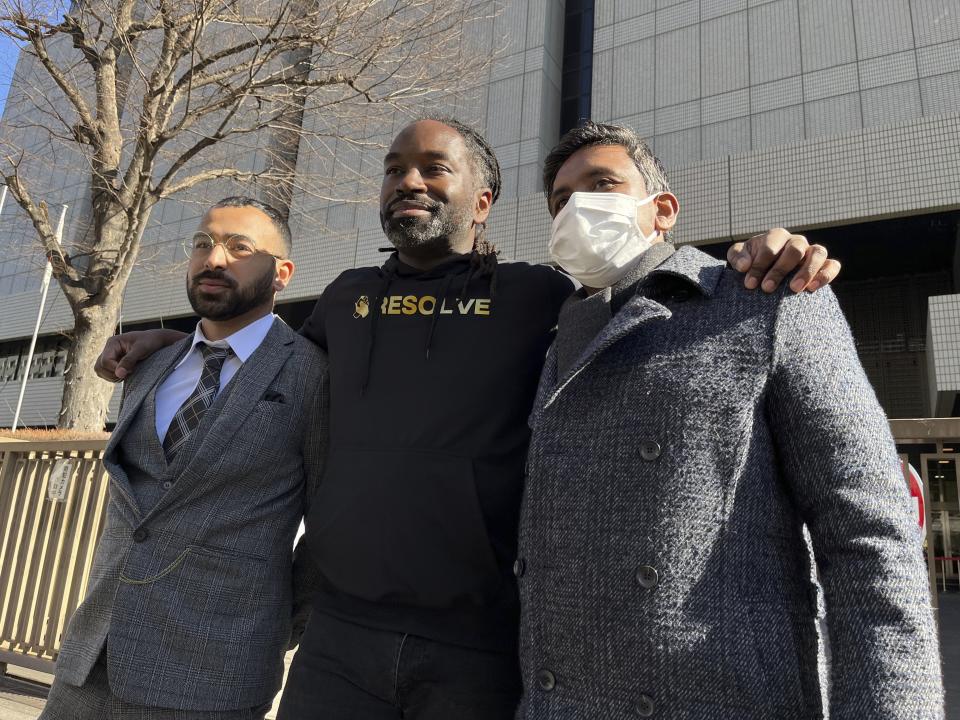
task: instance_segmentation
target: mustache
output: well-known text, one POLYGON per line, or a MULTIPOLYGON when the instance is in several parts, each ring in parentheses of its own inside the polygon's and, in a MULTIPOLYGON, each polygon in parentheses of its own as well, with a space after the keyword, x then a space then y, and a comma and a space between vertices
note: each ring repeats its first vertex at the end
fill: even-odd
POLYGON ((194 287, 199 284, 199 282, 205 279, 214 280, 225 283, 231 288, 236 288, 236 282, 232 279, 228 277, 221 271, 204 270, 192 277, 191 282, 194 287))
POLYGON ((385 212, 389 213, 394 209, 396 205, 402 202, 411 202, 423 205, 431 212, 435 212, 442 207, 443 203, 430 199, 427 195, 408 194, 404 195, 399 195, 386 205, 385 212))

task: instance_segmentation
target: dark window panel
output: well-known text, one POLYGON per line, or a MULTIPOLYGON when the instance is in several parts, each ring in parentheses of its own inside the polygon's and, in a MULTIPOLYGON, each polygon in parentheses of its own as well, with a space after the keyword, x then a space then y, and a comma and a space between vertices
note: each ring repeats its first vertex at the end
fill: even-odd
POLYGON ((565 9, 564 44, 562 66, 560 131, 561 135, 574 126, 582 119, 589 118, 591 111, 593 42, 594 22, 594 0, 568 0, 565 9))

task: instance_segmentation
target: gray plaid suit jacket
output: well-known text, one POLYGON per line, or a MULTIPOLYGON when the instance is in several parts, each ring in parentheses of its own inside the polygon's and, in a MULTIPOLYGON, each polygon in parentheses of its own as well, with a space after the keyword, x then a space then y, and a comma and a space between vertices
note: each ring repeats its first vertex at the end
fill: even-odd
POLYGON ((810 720, 823 717, 816 626, 818 596, 803 530, 807 526, 821 581, 832 653, 829 711, 831 720, 941 720, 943 703, 938 644, 915 509, 910 500, 888 424, 860 364, 849 329, 830 289, 795 295, 783 288, 774 294, 745 291, 741 275, 692 247, 683 247, 644 278, 636 292, 565 367, 557 362, 571 307, 561 312, 559 336, 547 359, 531 421, 533 429, 520 529, 521 662, 525 689, 518 719, 598 720, 651 717, 667 720, 810 720))
POLYGON ((57 681, 82 686, 106 643, 110 688, 117 697, 134 704, 184 710, 223 711, 254 707, 269 702, 281 685, 283 655, 291 640, 294 579, 292 548, 295 533, 322 474, 327 434, 327 377, 325 357, 318 348, 277 319, 259 348, 250 356, 204 416, 196 441, 179 451, 194 453, 180 467, 174 484, 152 509, 144 510, 138 505, 118 447, 129 453, 131 443, 122 441, 147 397, 189 347, 190 338, 161 350, 142 363, 128 382, 124 403, 104 458, 110 477, 110 494, 104 530, 94 557, 87 596, 72 618, 57 661, 57 681))

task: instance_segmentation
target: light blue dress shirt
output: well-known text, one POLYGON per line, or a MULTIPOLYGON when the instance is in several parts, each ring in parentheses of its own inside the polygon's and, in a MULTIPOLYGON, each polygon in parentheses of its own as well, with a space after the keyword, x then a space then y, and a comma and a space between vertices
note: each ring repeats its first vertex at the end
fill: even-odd
POLYGON ((161 444, 177 411, 193 392, 199 382, 203 367, 202 353, 196 347, 198 343, 203 342, 212 347, 230 347, 233 352, 224 362, 220 376, 220 391, 226 386, 244 363, 260 345, 278 317, 272 312, 244 327, 223 340, 211 341, 205 337, 199 322, 195 331, 191 348, 175 368, 159 386, 156 395, 156 415, 155 419, 157 434, 161 444))

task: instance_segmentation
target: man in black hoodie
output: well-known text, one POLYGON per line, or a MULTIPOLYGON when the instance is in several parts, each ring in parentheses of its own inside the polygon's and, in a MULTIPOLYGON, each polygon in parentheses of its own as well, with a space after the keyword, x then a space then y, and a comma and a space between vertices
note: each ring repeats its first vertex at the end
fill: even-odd
MULTIPOLYGON (((487 216, 500 191, 500 172, 494 153, 478 133, 454 120, 424 120, 409 125, 396 137, 384 162, 380 221, 396 251, 382 267, 348 270, 327 287, 301 332, 328 351, 330 366, 330 449, 325 476, 307 522, 307 535, 320 576, 313 613, 292 666, 279 717, 283 720, 370 718, 512 718, 521 687, 517 658, 518 599, 514 573, 519 505, 529 433, 527 418, 560 307, 574 287, 567 277, 545 266, 501 263, 483 237, 487 216)), ((793 238, 774 274, 807 261, 800 287, 812 279, 823 260, 793 238)), ((126 338, 107 346, 100 365, 110 375, 125 350, 131 353, 125 367, 145 352, 147 343, 126 338)), ((755 278, 764 277, 782 240, 772 235, 757 243, 755 278)), ((816 280, 827 283, 837 267, 827 265, 816 280)))

